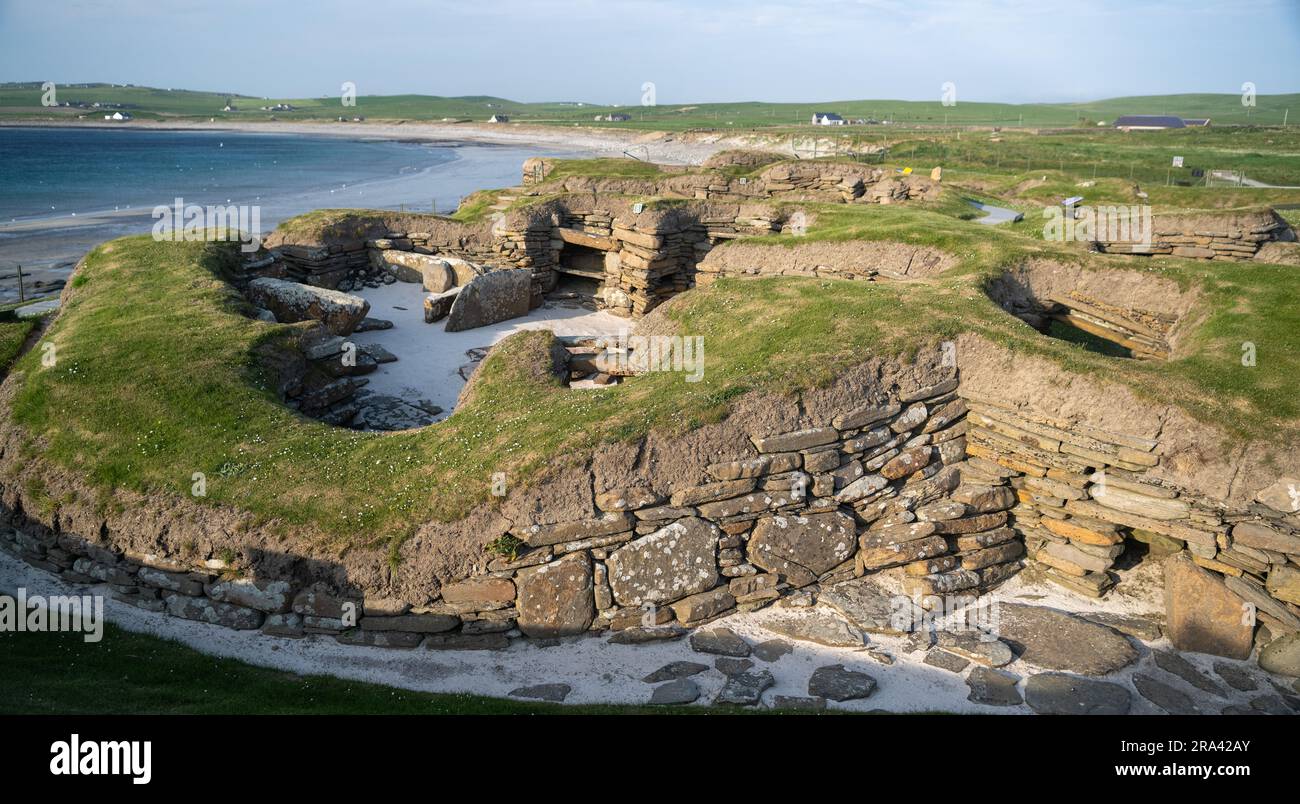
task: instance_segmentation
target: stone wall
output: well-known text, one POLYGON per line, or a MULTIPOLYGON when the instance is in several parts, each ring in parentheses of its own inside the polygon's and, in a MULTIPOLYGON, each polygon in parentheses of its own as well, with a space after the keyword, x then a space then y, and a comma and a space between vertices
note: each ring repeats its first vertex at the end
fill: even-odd
POLYGON ((705 201, 812 201, 831 203, 874 203, 887 204, 921 200, 937 200, 940 192, 940 182, 918 174, 904 175, 889 169, 850 162, 809 160, 782 162, 766 167, 754 175, 742 176, 715 170, 673 170, 660 165, 661 176, 643 179, 612 177, 572 176, 557 180, 539 179, 538 167, 525 164, 524 183, 532 192, 592 193, 629 195, 705 201))
POLYGON ((1107 241, 1104 233, 1097 231, 1099 249, 1104 252, 1140 255, 1169 255, 1177 257, 1223 261, 1251 260, 1263 244, 1272 241, 1293 241, 1296 235, 1287 222, 1271 210, 1257 213, 1231 213, 1219 215, 1156 215, 1152 221, 1152 236, 1150 245, 1123 241, 1107 241))
POLYGON ((957 395, 955 371, 926 386, 912 385, 867 404, 837 405, 835 413, 796 430, 752 432, 744 450, 720 455, 689 480, 662 492, 649 485, 609 487, 595 493, 593 511, 567 507, 568 517, 556 520, 542 510, 508 528, 474 574, 435 586, 436 593, 421 602, 376 589, 300 583, 292 573, 259 577, 230 557, 188 558, 116 547, 103 533, 89 539, 26 520, 12 488, 5 492, 13 530, 0 531, 0 548, 77 584, 106 584, 117 599, 152 611, 276 636, 333 635, 342 643, 392 647, 503 648, 512 636, 548 637, 605 629, 628 631, 627 639, 651 638, 708 621, 734 610, 762 607, 803 587, 891 570, 916 594, 978 593, 999 583, 1019 570, 1024 547, 1007 522, 1016 496, 1000 485, 963 482, 967 404, 957 395))
POLYGON ((1104 596, 1116 579, 1110 568, 1138 542, 1148 558, 1175 557, 1166 572, 1166 609, 1170 638, 1181 648, 1244 658, 1250 654, 1254 621, 1248 611, 1275 636, 1300 630, 1300 481, 1286 476, 1259 490, 1249 504, 1232 504, 1167 480, 1168 472, 1157 473, 1167 451, 1162 440, 1100 430, 963 391, 969 407, 965 480, 1014 489, 1016 500, 1009 525, 1024 538, 1027 555, 1045 570, 1044 577, 1073 592, 1092 597, 1104 596))

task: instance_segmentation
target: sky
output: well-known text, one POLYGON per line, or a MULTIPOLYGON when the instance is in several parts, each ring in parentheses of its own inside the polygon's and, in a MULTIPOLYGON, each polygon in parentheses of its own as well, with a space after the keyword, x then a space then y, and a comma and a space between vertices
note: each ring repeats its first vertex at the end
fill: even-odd
POLYGON ((1090 0, 474 0, 217 0, 179 4, 145 0, 0 0, 0 81, 109 82, 287 98, 337 95, 343 82, 355 82, 358 94, 494 95, 520 101, 576 101, 620 105, 639 104, 645 82, 654 83, 657 103, 747 101, 800 102, 863 99, 935 100, 949 81, 962 100, 1017 103, 1085 101, 1119 96, 1195 92, 1239 93, 1247 80, 1262 94, 1300 92, 1300 0, 1165 0, 1161 2, 1090 0))

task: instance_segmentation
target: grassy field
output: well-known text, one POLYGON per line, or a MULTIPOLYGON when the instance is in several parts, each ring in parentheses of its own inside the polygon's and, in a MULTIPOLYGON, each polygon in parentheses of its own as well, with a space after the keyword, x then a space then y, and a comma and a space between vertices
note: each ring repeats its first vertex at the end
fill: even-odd
MULTIPOLYGON (((639 98, 627 106, 605 106, 581 101, 525 103, 487 96, 447 97, 416 95, 383 96, 357 95, 355 106, 344 107, 339 96, 316 98, 258 98, 224 93, 95 84, 58 86, 56 101, 122 103, 140 119, 270 120, 332 120, 340 116, 363 116, 370 120, 441 120, 445 118, 483 120, 502 112, 516 122, 587 125, 660 130, 709 129, 731 130, 785 128, 807 131, 813 111, 837 112, 847 119, 871 119, 909 126, 1009 126, 1054 127, 1087 126, 1125 114, 1161 114, 1212 118, 1217 124, 1282 126, 1288 108, 1300 115, 1300 95, 1258 95, 1255 107, 1243 107, 1239 94, 1196 94, 1118 98, 1071 104, 1011 104, 968 102, 959 98, 955 106, 943 106, 938 94, 930 101, 850 100, 792 104, 758 102, 639 105, 639 98), (593 119, 613 112, 629 114, 632 119, 624 122, 601 122, 593 119), (268 112, 260 108, 285 103, 295 106, 293 111, 268 112), (237 111, 222 112, 228 101, 237 111)), ((100 110, 41 107, 42 90, 38 83, 0 84, 0 118, 60 119, 86 113, 103 120, 100 110)))
POLYGON ((247 714, 531 715, 726 714, 773 712, 730 708, 593 705, 563 705, 466 695, 423 693, 318 675, 303 676, 249 665, 235 660, 208 656, 173 641, 132 633, 106 623, 103 641, 86 644, 79 633, 0 633, 0 715, 247 714))
POLYGON ((670 308, 681 332, 704 336, 708 347, 704 380, 687 384, 675 373, 653 373, 607 389, 576 394, 534 369, 548 355, 549 333, 527 333, 504 341, 479 368, 477 395, 441 424, 411 433, 359 433, 303 419, 278 403, 259 357, 295 330, 251 320, 240 313, 242 301, 219 277, 228 250, 199 243, 157 243, 144 236, 113 241, 90 253, 73 284, 75 291, 45 339, 57 345, 58 365, 43 369, 35 349, 14 366, 25 374, 11 412, 44 457, 91 479, 98 505, 110 505, 115 487, 186 495, 196 470, 208 475, 207 501, 239 506, 266 521, 301 526, 319 534, 322 548, 341 550, 358 545, 394 548, 423 521, 456 519, 488 497, 492 473, 505 472, 511 483, 526 483, 545 468, 576 459, 600 442, 637 438, 652 429, 675 433, 727 416, 731 401, 751 390, 786 393, 827 383, 846 367, 873 355, 906 357, 920 346, 972 331, 1020 352, 1042 356, 1068 369, 1122 383, 1154 401, 1173 403, 1239 437, 1263 439, 1294 431, 1300 415, 1300 312, 1293 268, 1167 260, 1142 263, 1140 269, 1202 290, 1205 321, 1190 337, 1191 356, 1165 363, 1115 360, 1060 339, 1045 338, 1007 314, 981 291, 985 280, 1035 255, 1133 270, 1138 265, 1121 257, 1086 256, 1082 250, 1032 239, 1033 230, 992 230, 969 222, 970 209, 957 191, 929 207, 810 205, 816 221, 804 239, 776 236, 749 241, 780 247, 808 241, 883 240, 930 245, 956 255, 958 267, 929 283, 872 283, 797 279, 725 280, 695 291, 670 308), (1244 340, 1258 344, 1259 366, 1243 369, 1239 360, 1244 340))

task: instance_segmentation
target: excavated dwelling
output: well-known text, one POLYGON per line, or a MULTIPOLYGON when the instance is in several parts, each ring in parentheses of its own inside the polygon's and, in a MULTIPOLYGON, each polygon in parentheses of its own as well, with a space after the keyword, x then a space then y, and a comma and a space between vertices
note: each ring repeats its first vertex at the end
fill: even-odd
MULTIPOLYGON (((648 635, 701 625, 728 613, 853 583, 860 604, 844 612, 863 632, 892 632, 888 602, 901 592, 925 609, 952 595, 981 595, 1026 570, 1083 599, 1123 593, 1117 569, 1152 560, 1163 561, 1163 630, 1177 648, 1241 659, 1287 652, 1300 627, 1300 455, 1291 444, 1250 442, 1101 374, 1074 373, 1043 353, 1019 351, 976 327, 951 339, 922 345, 904 358, 868 357, 797 395, 751 391, 730 400, 726 417, 690 428, 601 444, 451 521, 426 521, 398 546, 329 553, 288 535, 269 538, 239 512, 183 500, 106 513, 76 503, 44 513, 12 473, 3 484, 3 501, 15 529, 0 545, 38 566, 88 581, 111 579, 124 596, 175 615, 276 635, 327 634, 349 643, 394 647, 505 647, 511 635, 552 638, 608 629, 648 635), (185 550, 188 543, 219 546, 236 560, 185 550), (365 613, 359 627, 343 615, 351 607, 365 613)), ((673 333, 671 314, 689 293, 725 278, 792 276, 925 286, 956 266, 956 257, 939 248, 882 241, 816 242, 777 246, 732 241, 786 231, 797 208, 780 194, 902 201, 933 188, 838 165, 812 175, 777 163, 752 182, 682 173, 657 180, 654 194, 678 193, 668 204, 627 200, 627 181, 565 178, 565 192, 476 224, 429 216, 343 214, 316 229, 309 243, 282 229, 268 244, 274 253, 233 279, 256 302, 268 279, 331 291, 388 274, 433 296, 509 273, 511 316, 539 308, 567 277, 589 283, 594 305, 649 335, 673 333), (442 265, 434 279, 401 254, 426 255, 442 265)), ((1203 298, 1168 279, 1107 262, 1100 270, 1043 257, 1023 261, 984 281, 982 289, 1002 310, 1052 339, 1079 330, 1141 360, 1177 360, 1204 315, 1203 298)), ((284 400, 308 414, 337 405, 330 383, 355 381, 307 364, 329 362, 370 312, 342 295, 330 306, 304 304, 300 362, 281 369, 284 400)), ((604 374, 609 348, 592 338, 568 337, 524 350, 537 382, 574 381, 604 374)), ((483 392, 476 372, 461 393, 461 405, 483 392)), ((51 473, 46 494, 56 499, 68 473, 51 473)), ((546 166, 533 166, 525 185, 545 182, 546 166)), ((6 444, 20 443, 15 424, 6 421, 6 444)))

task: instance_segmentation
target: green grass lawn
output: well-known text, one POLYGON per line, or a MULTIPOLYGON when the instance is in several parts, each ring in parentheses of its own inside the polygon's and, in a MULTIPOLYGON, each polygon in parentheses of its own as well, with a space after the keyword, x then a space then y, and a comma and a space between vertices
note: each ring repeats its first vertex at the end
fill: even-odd
POLYGON ((18 355, 28 336, 40 319, 28 318, 30 319, 0 320, 0 371, 6 370, 18 355))
POLYGON ((107 623, 102 642, 86 643, 80 633, 0 633, 0 714, 102 715, 143 714, 397 714, 416 715, 575 714, 723 714, 772 712, 731 708, 594 705, 562 705, 469 695, 424 693, 319 675, 303 676, 202 654, 177 642, 129 632, 107 623))

